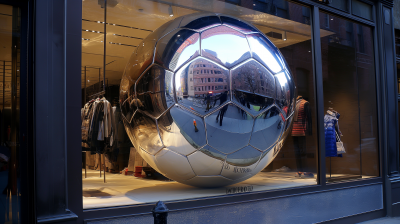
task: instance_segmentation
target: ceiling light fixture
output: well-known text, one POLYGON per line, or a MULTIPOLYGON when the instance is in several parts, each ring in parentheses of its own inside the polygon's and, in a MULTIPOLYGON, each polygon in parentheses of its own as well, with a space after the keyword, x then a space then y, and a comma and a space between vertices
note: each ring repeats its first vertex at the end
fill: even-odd
POLYGON ((174 16, 171 4, 168 9, 168 10, 170 17, 173 17, 174 16))
POLYGON ((284 31, 282 37, 282 38, 285 42, 287 39, 287 35, 286 31, 284 31))

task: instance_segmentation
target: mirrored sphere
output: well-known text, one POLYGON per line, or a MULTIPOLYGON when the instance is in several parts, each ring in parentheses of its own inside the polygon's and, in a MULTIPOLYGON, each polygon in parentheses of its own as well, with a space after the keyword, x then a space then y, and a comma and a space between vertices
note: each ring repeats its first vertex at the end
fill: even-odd
POLYGON ((278 49, 264 34, 251 24, 230 16, 212 13, 195 13, 171 20, 150 34, 133 53, 125 69, 121 82, 119 99, 125 128, 132 143, 146 162, 157 171, 169 178, 184 184, 200 187, 219 187, 234 184, 250 178, 265 168, 277 155, 290 131, 295 103, 295 86, 289 68, 278 49))

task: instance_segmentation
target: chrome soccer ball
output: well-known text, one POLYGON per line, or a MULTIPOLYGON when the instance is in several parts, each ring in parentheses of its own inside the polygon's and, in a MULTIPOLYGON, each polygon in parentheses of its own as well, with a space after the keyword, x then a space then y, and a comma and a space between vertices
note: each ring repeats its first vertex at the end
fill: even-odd
POLYGON ((262 170, 274 159, 290 130, 295 102, 295 87, 288 67, 282 55, 266 36, 253 26, 234 17, 210 13, 199 13, 180 17, 168 22, 149 35, 137 48, 130 58, 121 81, 120 94, 120 104, 126 131, 139 153, 150 166, 167 177, 184 184, 201 187, 217 187, 234 184, 250 178, 262 170))

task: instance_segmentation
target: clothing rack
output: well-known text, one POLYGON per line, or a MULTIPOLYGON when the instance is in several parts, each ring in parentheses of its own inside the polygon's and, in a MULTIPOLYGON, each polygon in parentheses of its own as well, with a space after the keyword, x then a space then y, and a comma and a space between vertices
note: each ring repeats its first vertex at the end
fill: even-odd
MULTIPOLYGON (((105 161, 105 157, 102 165, 102 155, 100 152, 99 156, 100 162, 99 164, 100 178, 102 177, 101 171, 102 173, 102 166, 103 168, 104 183, 106 183, 106 172, 105 161)), ((104 89, 103 91, 93 94, 87 97, 90 99, 95 99, 95 98, 100 96, 104 96, 106 92, 104 89)), ((86 161, 87 161, 86 155, 86 151, 84 151, 85 153, 85 178, 87 178, 87 165, 86 161)))
POLYGON ((105 91, 104 89, 103 91, 93 94, 87 97, 90 99, 93 99, 99 96, 101 96, 105 95, 106 92, 105 91))

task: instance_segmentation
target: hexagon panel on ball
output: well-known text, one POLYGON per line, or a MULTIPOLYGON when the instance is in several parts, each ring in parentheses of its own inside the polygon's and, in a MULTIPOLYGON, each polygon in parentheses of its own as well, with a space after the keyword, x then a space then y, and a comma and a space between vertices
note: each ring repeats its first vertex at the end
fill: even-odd
POLYGON ((169 178, 184 184, 200 187, 220 187, 241 182, 255 175, 272 162, 290 132, 295 105, 295 86, 287 64, 279 50, 265 35, 252 25, 235 17, 213 13, 196 13, 171 20, 150 34, 136 49, 128 62, 121 80, 120 95, 120 105, 124 120, 124 124, 129 137, 146 162, 159 172, 169 178))

